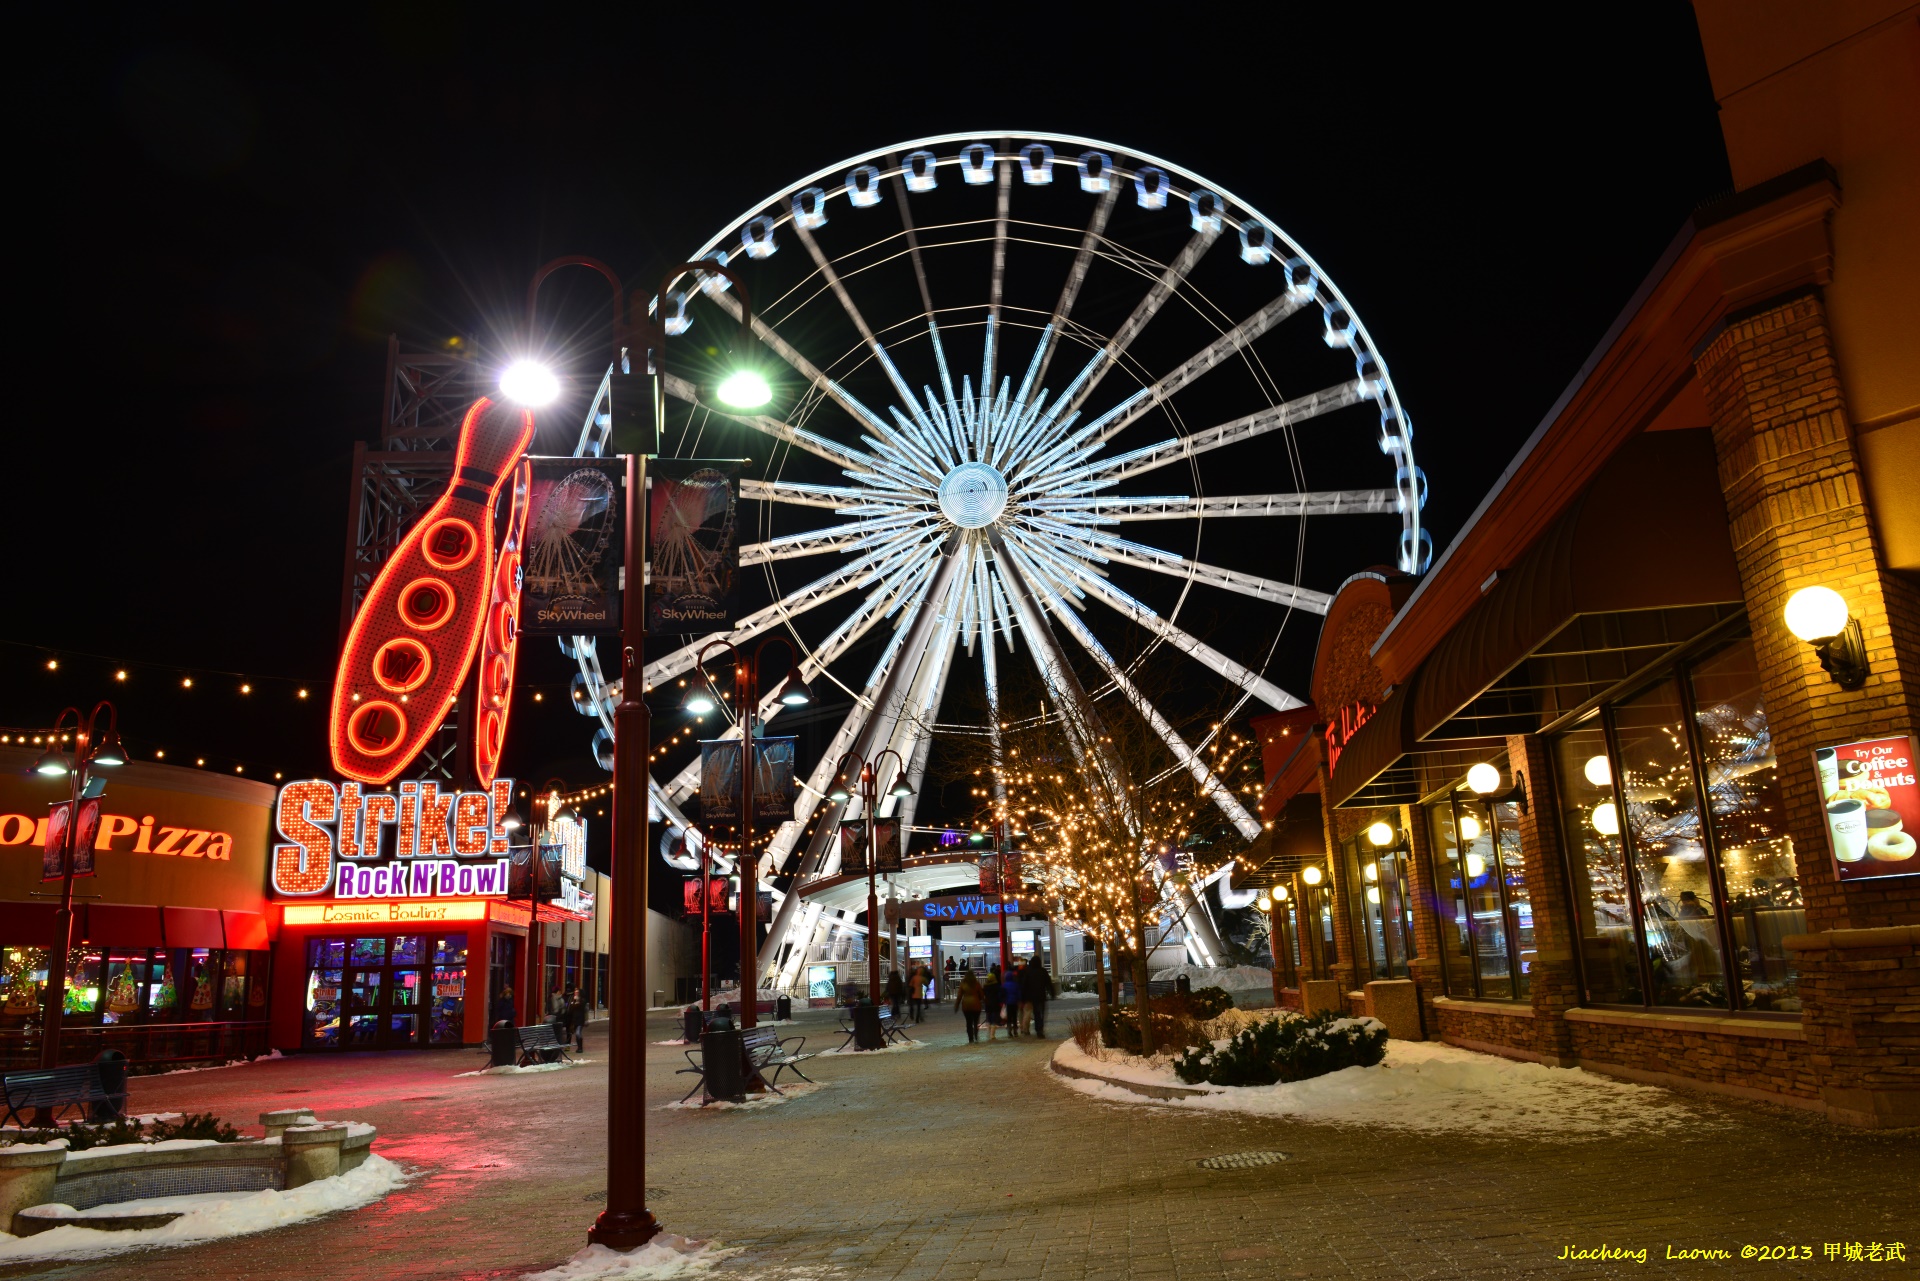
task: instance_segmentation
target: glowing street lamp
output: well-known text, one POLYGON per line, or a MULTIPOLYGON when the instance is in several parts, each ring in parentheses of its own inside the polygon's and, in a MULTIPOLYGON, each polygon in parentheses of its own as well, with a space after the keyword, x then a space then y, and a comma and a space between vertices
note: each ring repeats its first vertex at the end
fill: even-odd
POLYGON ((552 403, 560 394, 560 382, 551 370, 537 361, 523 359, 510 364, 501 374, 498 385, 503 397, 528 408, 539 408, 552 403))
POLYGON ((724 404, 733 408, 749 410, 764 407, 772 400, 772 391, 766 380, 755 370, 743 368, 732 373, 721 382, 716 390, 717 398, 724 404))

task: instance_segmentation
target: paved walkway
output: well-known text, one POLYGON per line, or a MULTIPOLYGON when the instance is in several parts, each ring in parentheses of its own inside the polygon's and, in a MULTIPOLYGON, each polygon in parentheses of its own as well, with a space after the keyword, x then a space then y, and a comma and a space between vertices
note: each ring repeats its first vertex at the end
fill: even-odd
MULTIPOLYGON (((738 1111, 656 1110, 684 1090, 679 1050, 654 1046, 648 1076, 652 1208, 668 1230, 743 1248, 717 1276, 966 1281, 1248 1278, 1437 1278, 1645 1276, 1651 1272, 1748 1276, 1920 1276, 1920 1265, 1828 1262, 1825 1243, 1904 1241, 1920 1257, 1920 1136, 1842 1132, 1798 1113, 1705 1100, 1696 1106, 1729 1122, 1694 1134, 1651 1134, 1584 1144, 1439 1138, 1092 1101, 1042 1075, 1050 1042, 966 1045, 957 1016, 941 1010, 926 1023, 927 1050, 815 1060, 821 1090, 773 1108, 738 1111), (1258 1169, 1212 1173, 1194 1165, 1201 1157, 1263 1148, 1290 1152, 1290 1162, 1258 1169), (1648 1250, 1647 1264, 1563 1261, 1563 1249, 1604 1245, 1648 1250), (1742 1262, 1745 1244, 1811 1246, 1810 1263, 1742 1262), (1731 1261, 1666 1262, 1667 1247, 1728 1250, 1731 1261)), ((295 1103, 381 1126, 377 1150, 419 1172, 411 1185, 375 1207, 250 1238, 7 1274, 164 1281, 514 1277, 561 1261, 578 1248, 604 1193, 604 1032, 589 1037, 588 1067, 546 1074, 456 1078, 481 1064, 475 1052, 305 1056, 239 1068, 138 1079, 133 1103, 142 1110, 216 1110, 235 1120, 295 1103)), ((825 1014, 802 1016, 811 1049, 836 1046, 825 1014)), ((662 1016, 651 1039, 676 1034, 662 1016)))

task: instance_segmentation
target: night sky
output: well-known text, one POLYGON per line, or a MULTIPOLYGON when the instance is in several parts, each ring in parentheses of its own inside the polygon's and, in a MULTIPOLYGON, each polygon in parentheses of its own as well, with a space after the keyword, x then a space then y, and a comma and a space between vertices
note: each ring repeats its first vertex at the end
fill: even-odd
MULTIPOLYGON (((1169 158, 1237 193, 1276 220, 1331 272, 1387 355, 1433 487, 1427 518, 1442 549, 1580 365, 1692 208, 1730 183, 1691 9, 1673 3, 1585 11, 1582 23, 1526 29, 1505 12, 1285 7, 1241 10, 966 8, 938 28, 901 11, 730 7, 677 31, 614 22, 559 25, 527 8, 411 4, 305 29, 123 14, 73 27, 16 56, 14 126, 30 157, 15 173, 16 418, 6 508, 12 533, 0 646, 0 726, 42 727, 65 702, 115 696, 132 749, 252 775, 325 773, 323 712, 337 638, 351 443, 376 437, 388 334, 421 348, 458 336, 488 353, 515 341, 530 271, 557 254, 592 254, 647 282, 772 191, 845 156, 926 135, 1013 126, 1091 136, 1169 158)), ((565 705, 566 665, 544 640, 522 662, 543 702, 521 701, 508 766, 522 778, 600 782, 585 749, 590 726, 565 705)), ((583 377, 604 343, 591 279, 557 290, 555 308, 583 377)), ((1283 656, 1275 680, 1302 690, 1311 645, 1283 656)))

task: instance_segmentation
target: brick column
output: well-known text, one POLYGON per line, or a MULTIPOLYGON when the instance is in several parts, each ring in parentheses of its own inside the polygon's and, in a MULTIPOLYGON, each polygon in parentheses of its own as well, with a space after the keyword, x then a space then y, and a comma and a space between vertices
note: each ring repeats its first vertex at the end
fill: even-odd
POLYGON ((1711 414, 1732 543, 1747 604, 1810 934, 1789 942, 1802 966, 1803 1019, 1830 1112, 1838 1118, 1865 1124, 1920 1124, 1920 1044, 1912 1011, 1920 1004, 1920 963, 1909 927, 1920 920, 1920 876, 1841 886, 1833 873, 1812 755, 1816 746, 1915 730, 1920 663, 1920 592, 1884 568, 1863 496, 1858 460, 1823 306, 1817 294, 1808 293, 1763 306, 1730 321, 1695 360, 1711 414), (1861 626, 1872 671, 1862 690, 1843 691, 1821 670, 1813 650, 1786 631, 1782 610, 1794 590, 1820 584, 1841 592, 1861 626), (1898 972, 1911 982, 1886 984, 1882 971, 1898 972))
POLYGON ((1433 999, 1444 994, 1440 935, 1438 925, 1438 898, 1432 878, 1432 851, 1429 825, 1425 811, 1420 806, 1402 806, 1401 810, 1403 829, 1407 832, 1410 852, 1409 891, 1414 919, 1413 942, 1417 955, 1409 960, 1409 974, 1415 981, 1420 1000, 1424 1028, 1432 1035, 1437 1035, 1439 1024, 1432 1006, 1433 999))
POLYGON ((1580 1004, 1580 987, 1574 954, 1578 936, 1577 922, 1568 899, 1550 756, 1545 742, 1535 735, 1512 735, 1506 740, 1510 767, 1524 776, 1527 807, 1519 821, 1523 866, 1532 912, 1535 952, 1530 994, 1534 1015, 1534 1049, 1551 1062, 1573 1067, 1574 1055, 1570 1029, 1563 1012, 1580 1004))

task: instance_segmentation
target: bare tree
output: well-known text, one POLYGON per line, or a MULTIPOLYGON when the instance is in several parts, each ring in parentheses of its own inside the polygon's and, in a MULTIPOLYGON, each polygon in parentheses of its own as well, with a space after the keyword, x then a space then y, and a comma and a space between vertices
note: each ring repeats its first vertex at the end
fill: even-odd
MULTIPOLYGON (((1198 885, 1246 846, 1246 840, 1217 807, 1213 791, 1258 784, 1253 738, 1203 713, 1170 730, 1197 746, 1189 750, 1207 769, 1178 758, 1161 733, 1117 698, 1102 704, 1078 695, 1059 705, 1015 696, 1001 706, 1041 706, 1037 717, 999 722, 999 735, 965 740, 952 754, 972 782, 974 797, 984 812, 1024 834, 1022 877, 1038 881, 1055 910, 1097 941, 1101 1008, 1106 1013, 1105 957, 1118 946, 1129 952, 1138 1010, 1146 1008, 1149 927, 1198 910, 1198 885)), ((1150 1055, 1156 1046, 1151 1019, 1141 1018, 1142 1048, 1150 1055)), ((1162 708, 1177 700, 1152 698, 1162 708)))

